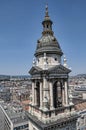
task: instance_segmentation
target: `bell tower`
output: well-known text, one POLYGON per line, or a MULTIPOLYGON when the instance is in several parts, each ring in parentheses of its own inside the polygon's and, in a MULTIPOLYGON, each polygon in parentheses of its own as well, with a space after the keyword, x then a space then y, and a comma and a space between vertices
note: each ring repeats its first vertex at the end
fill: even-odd
POLYGON ((50 18, 48 12, 48 6, 46 6, 45 15, 44 19, 42 23, 43 27, 43 30, 41 38, 37 41, 37 45, 35 53, 35 58, 33 61, 33 65, 29 72, 31 74, 32 86, 32 100, 29 106, 30 106, 28 114, 29 118, 29 124, 30 130, 76 130, 76 126, 77 114, 74 108, 74 106, 72 102, 71 104, 69 100, 68 89, 68 74, 72 71, 64 64, 62 64, 61 59, 61 55, 62 57, 63 53, 59 44, 57 40, 54 35, 54 33, 52 30, 52 25, 53 23, 50 18))

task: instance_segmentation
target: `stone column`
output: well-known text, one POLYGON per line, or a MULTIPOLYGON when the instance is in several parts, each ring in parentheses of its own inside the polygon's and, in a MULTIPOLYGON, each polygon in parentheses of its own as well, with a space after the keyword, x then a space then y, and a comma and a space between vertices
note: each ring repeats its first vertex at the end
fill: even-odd
POLYGON ((44 77, 43 80, 43 106, 44 110, 43 108, 44 111, 48 110, 48 101, 49 95, 48 94, 49 90, 48 92, 48 86, 46 77, 44 77))
POLYGON ((62 80, 62 104, 64 107, 65 103, 65 93, 64 82, 62 80))
POLYGON ((50 108, 51 110, 54 109, 53 98, 53 86, 52 82, 48 83, 50 84, 50 108))
POLYGON ((67 79, 64 83, 65 95, 65 104, 67 107, 68 103, 68 84, 67 79))
POLYGON ((43 79, 43 98, 47 96, 46 90, 47 88, 47 81, 45 76, 43 79))
POLYGON ((43 106, 43 102, 42 97, 43 96, 42 93, 43 93, 42 88, 42 82, 40 82, 40 110, 43 106))
POLYGON ((34 91, 36 91, 34 89, 35 85, 33 81, 32 84, 32 105, 35 105, 34 95, 35 97, 34 93, 35 95, 34 91))

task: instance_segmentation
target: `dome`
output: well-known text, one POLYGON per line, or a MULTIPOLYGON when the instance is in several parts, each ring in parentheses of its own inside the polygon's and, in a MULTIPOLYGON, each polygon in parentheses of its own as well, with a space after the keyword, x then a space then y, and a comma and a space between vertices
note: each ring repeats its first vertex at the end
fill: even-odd
POLYGON ((42 23, 43 27, 42 37, 37 41, 37 47, 35 53, 35 55, 36 57, 40 55, 44 55, 44 53, 49 54, 56 54, 62 56, 63 53, 58 42, 54 36, 54 32, 52 30, 52 25, 53 23, 50 18, 48 14, 48 7, 46 7, 45 17, 42 23))
POLYGON ((58 42, 54 36, 50 35, 43 35, 38 41, 36 50, 35 55, 36 56, 41 55, 45 53, 52 54, 50 53, 54 54, 57 54, 62 55, 63 53, 58 42))

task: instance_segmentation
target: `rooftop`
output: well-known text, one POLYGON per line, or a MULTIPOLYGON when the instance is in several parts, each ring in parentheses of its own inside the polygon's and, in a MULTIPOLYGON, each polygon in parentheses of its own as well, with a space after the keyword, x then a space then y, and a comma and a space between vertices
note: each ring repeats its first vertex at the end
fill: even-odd
POLYGON ((22 108, 19 104, 15 103, 9 103, 11 104, 1 103, 1 105, 8 116, 13 123, 14 124, 21 123, 27 121, 28 121, 28 117, 26 116, 25 111, 24 112, 22 108))
POLYGON ((75 105, 75 109, 78 111, 81 111, 86 110, 86 101, 75 105))

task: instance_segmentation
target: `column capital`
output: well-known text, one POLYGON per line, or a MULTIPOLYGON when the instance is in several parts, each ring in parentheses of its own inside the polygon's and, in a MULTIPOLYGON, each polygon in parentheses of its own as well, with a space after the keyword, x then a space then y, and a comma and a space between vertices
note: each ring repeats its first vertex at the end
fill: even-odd
POLYGON ((62 81, 67 82, 68 82, 68 78, 66 78, 62 81))
POLYGON ((31 81, 35 83, 35 79, 31 79, 31 81))
POLYGON ((53 83, 53 79, 49 79, 47 80, 51 83, 53 83))

